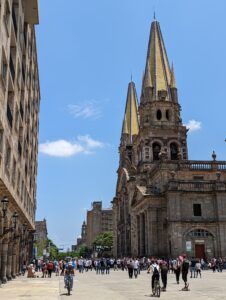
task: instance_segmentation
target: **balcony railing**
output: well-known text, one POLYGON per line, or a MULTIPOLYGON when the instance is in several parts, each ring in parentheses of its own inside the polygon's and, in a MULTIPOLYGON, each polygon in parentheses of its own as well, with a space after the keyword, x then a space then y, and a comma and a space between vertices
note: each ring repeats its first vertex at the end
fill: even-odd
POLYGON ((20 158, 22 154, 22 147, 20 141, 18 141, 18 151, 20 158))
POLYGON ((12 129, 13 119, 13 118, 10 107, 11 106, 7 105, 7 118, 10 126, 12 129))
POLYGON ((10 56, 10 70, 13 81, 14 81, 15 77, 15 70, 13 60, 11 54, 10 56))
POLYGON ((212 160, 214 161, 180 161, 179 164, 179 168, 182 169, 199 170, 203 171, 214 170, 226 170, 226 161, 216 161, 212 160))
POLYGON ((14 5, 12 8, 12 17, 15 33, 16 38, 17 36, 17 28, 18 30, 17 24, 17 20, 14 5))
POLYGON ((22 62, 22 77, 25 84, 25 73, 24 64, 22 62))
POLYGON ((210 181, 206 182, 198 181, 197 182, 191 181, 176 181, 173 180, 169 182, 168 190, 187 191, 201 192, 220 191, 224 191, 226 190, 226 186, 225 182, 215 182, 210 181))
POLYGON ((23 120, 24 114, 24 112, 23 107, 21 101, 20 103, 20 112, 22 120, 23 120))

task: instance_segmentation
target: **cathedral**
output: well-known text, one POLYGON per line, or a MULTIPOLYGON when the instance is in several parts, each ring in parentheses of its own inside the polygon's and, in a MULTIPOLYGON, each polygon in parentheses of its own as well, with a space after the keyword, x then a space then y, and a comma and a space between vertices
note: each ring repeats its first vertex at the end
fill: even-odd
POLYGON ((139 104, 134 81, 129 82, 126 104, 119 149, 120 156, 116 194, 113 200, 114 255, 118 257, 131 256, 154 256, 175 257, 183 253, 187 253, 188 257, 207 258, 214 257, 226 257, 226 161, 217 161, 214 151, 210 161, 196 161, 188 159, 187 136, 188 129, 183 124, 180 113, 181 109, 179 101, 174 69, 169 63, 159 22, 155 19, 151 25, 147 56, 139 104))

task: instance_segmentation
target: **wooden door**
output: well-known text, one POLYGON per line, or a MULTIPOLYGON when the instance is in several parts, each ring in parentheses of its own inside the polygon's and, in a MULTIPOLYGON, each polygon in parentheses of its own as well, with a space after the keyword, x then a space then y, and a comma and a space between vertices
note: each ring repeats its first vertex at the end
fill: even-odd
POLYGON ((195 244, 195 257, 200 259, 205 257, 205 245, 203 244, 195 244))

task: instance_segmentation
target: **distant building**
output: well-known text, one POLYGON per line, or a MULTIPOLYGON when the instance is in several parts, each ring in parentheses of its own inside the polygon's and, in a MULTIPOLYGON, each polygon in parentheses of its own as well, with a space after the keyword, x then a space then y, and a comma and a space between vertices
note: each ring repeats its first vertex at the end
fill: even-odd
POLYGON ((78 237, 76 241, 76 244, 73 251, 78 251, 82 245, 86 245, 87 233, 87 226, 85 220, 82 225, 81 232, 81 236, 78 237))
POLYGON ((107 209, 102 209, 102 203, 101 201, 97 201, 92 203, 92 209, 88 211, 87 212, 87 219, 86 240, 86 244, 90 249, 92 246, 92 244, 97 236, 102 233, 109 231, 113 231, 112 220, 112 210, 111 208, 107 209))
POLYGON ((71 247, 71 251, 76 251, 76 249, 77 245, 72 245, 71 247))
POLYGON ((47 225, 46 219, 43 219, 43 221, 36 221, 35 224, 36 236, 36 240, 47 240, 48 236, 47 225))

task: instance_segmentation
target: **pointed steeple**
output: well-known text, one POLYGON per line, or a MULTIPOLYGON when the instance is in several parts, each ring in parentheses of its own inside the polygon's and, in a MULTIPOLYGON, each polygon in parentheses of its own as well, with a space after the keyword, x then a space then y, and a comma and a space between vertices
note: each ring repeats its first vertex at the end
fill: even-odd
POLYGON ((174 70, 174 65, 172 62, 171 72, 171 76, 170 87, 173 88, 178 88, 176 86, 176 82, 174 70))
POLYGON ((127 96, 125 113, 124 118, 122 130, 122 137, 125 142, 125 138, 126 140, 126 144, 132 144, 132 138, 133 136, 138 134, 139 128, 138 106, 138 102, 136 90, 134 82, 130 81, 132 82, 129 83, 127 96))
POLYGON ((150 75, 154 89, 154 100, 160 100, 164 99, 167 100, 171 100, 170 92, 170 88, 171 72, 168 59, 167 54, 162 35, 159 22, 154 19, 152 23, 151 27, 147 57, 146 66, 150 65, 149 66, 150 70, 150 75))
POLYGON ((153 86, 151 75, 150 68, 149 60, 147 63, 147 64, 144 75, 143 83, 143 87, 144 89, 148 88, 152 88, 153 86))

